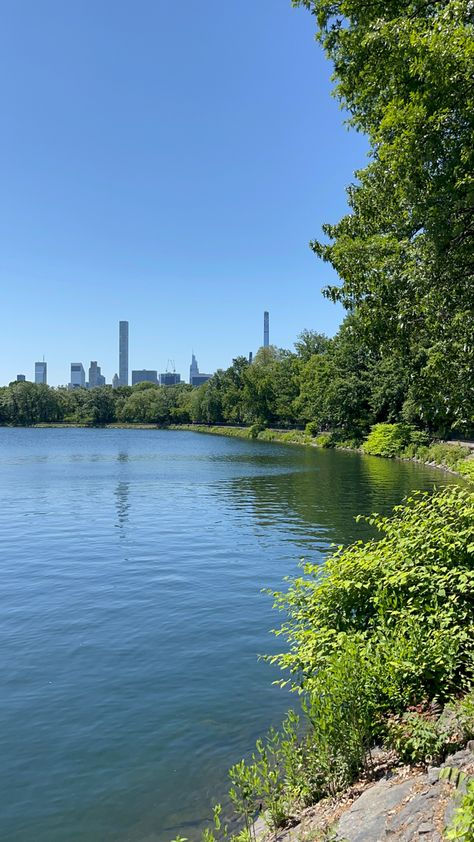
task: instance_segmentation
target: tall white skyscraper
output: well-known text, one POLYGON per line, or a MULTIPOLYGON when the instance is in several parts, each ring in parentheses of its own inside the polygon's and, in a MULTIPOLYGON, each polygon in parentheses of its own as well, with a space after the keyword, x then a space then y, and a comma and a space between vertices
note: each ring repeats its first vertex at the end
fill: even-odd
POLYGON ((129 321, 119 321, 119 386, 127 386, 129 379, 129 321))
POLYGON ((40 384, 47 384, 47 363, 43 361, 41 362, 35 362, 35 383, 40 384))

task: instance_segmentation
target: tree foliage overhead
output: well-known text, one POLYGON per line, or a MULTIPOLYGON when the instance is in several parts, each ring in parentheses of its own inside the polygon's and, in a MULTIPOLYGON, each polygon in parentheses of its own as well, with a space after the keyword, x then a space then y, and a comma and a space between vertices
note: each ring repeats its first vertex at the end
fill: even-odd
POLYGON ((307 7, 317 19, 317 36, 334 66, 335 94, 348 113, 350 124, 367 135, 370 145, 370 163, 356 174, 358 181, 348 188, 349 213, 336 224, 323 226, 327 239, 312 242, 313 251, 335 267, 343 284, 327 288, 326 295, 357 311, 366 328, 368 341, 386 354, 395 352, 410 361, 414 413, 436 415, 439 422, 467 426, 473 415, 474 255, 474 6, 471 0, 443 0, 439 2, 387 0, 293 0, 293 5, 307 7))

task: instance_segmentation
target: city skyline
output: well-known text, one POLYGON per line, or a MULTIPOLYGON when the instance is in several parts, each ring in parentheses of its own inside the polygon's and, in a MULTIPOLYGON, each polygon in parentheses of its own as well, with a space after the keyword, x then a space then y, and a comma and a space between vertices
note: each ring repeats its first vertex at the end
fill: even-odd
POLYGON ((187 372, 191 348, 195 348, 205 372, 230 365, 234 356, 255 351, 261 340, 261 312, 268 308, 272 315, 272 342, 289 349, 305 327, 335 335, 344 311, 321 296, 320 289, 335 280, 334 272, 315 257, 308 245, 324 223, 338 220, 346 207, 344 188, 365 161, 366 140, 345 128, 339 106, 330 96, 330 66, 313 40, 314 23, 306 11, 292 9, 288 0, 241 1, 238 9, 210 0, 189 26, 189 12, 179 4, 160 4, 144 0, 139 15, 127 2, 106 0, 87 15, 82 7, 53 1, 54 13, 42 15, 36 3, 26 0, 26 5, 8 4, 2 22, 4 74, 2 153, 3 206, 0 210, 0 277, 3 316, 0 333, 0 382, 9 382, 19 371, 32 378, 32 361, 48 360, 48 379, 53 385, 69 382, 69 362, 97 360, 108 380, 117 372, 116 325, 125 313, 134 331, 129 360, 130 370, 149 365, 163 370, 169 356, 180 372, 187 372))
MULTIPOLYGON (((144 380, 160 383, 162 385, 170 385, 174 382, 188 382, 193 385, 200 385, 213 375, 200 371, 194 350, 191 351, 191 363, 189 367, 189 380, 180 381, 181 373, 173 380, 173 374, 177 371, 174 360, 168 358, 166 368, 158 373, 158 369, 129 369, 129 320, 120 320, 118 324, 118 371, 108 380, 102 373, 102 366, 98 365, 97 360, 91 360, 88 370, 89 375, 86 379, 86 369, 82 361, 70 363, 69 368, 70 376, 66 383, 48 383, 47 374, 47 361, 35 362, 35 372, 31 382, 41 383, 56 386, 68 386, 72 388, 110 385, 114 386, 133 385, 144 380), (142 373, 142 380, 137 376, 142 373)), ((263 343, 257 347, 269 347, 269 311, 263 311, 263 343)), ((22 373, 11 378, 8 382, 30 380, 26 374, 22 373)), ((251 362, 254 352, 250 351, 248 356, 251 362)), ((242 353, 234 356, 246 355, 242 353)))

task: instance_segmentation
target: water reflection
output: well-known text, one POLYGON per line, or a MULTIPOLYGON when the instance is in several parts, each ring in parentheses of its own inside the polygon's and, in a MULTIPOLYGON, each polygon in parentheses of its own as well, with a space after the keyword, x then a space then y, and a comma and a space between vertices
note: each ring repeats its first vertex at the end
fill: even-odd
MULTIPOLYGON (((117 515, 117 521, 116 526, 120 529, 120 538, 125 538, 127 534, 125 530, 129 520, 130 504, 129 500, 130 484, 129 480, 120 479, 117 484, 114 492, 115 496, 115 503, 117 515)), ((117 454, 117 462, 119 465, 119 471, 121 475, 123 471, 122 466, 127 466, 129 461, 129 456, 127 452, 122 451, 117 454)))
MULTIPOLYGON (((397 462, 334 451, 313 451, 301 449, 298 470, 289 472, 240 476, 229 481, 236 511, 251 509, 257 526, 259 540, 265 544, 273 541, 272 530, 276 529, 285 533, 286 539, 295 543, 305 554, 324 551, 331 544, 349 543, 376 534, 367 523, 354 521, 357 514, 369 514, 375 511, 388 514, 401 499, 417 489, 432 490, 439 478, 439 473, 432 472, 411 463, 397 462)), ((443 482, 456 481, 453 477, 443 477, 443 482)))

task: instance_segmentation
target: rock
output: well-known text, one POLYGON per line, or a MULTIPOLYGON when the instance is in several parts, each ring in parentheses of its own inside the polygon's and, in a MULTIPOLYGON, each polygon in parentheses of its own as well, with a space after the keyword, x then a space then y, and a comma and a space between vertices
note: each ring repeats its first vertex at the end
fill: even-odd
POLYGON ((432 767, 425 773, 416 773, 406 780, 396 775, 391 778, 386 777, 363 793, 339 820, 336 839, 343 842, 442 842, 438 817, 444 813, 445 824, 449 823, 453 813, 456 801, 470 775, 474 775, 474 754, 469 747, 451 755, 441 767, 432 767))
POLYGON ((438 767, 429 767, 427 774, 428 781, 430 784, 434 784, 438 781, 439 777, 440 768, 438 767))
POLYGON ((408 794, 412 784, 411 780, 398 782, 391 780, 383 779, 361 795, 339 822, 337 830, 337 839, 349 842, 375 842, 388 838, 386 834, 386 814, 395 808, 408 794))

